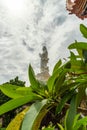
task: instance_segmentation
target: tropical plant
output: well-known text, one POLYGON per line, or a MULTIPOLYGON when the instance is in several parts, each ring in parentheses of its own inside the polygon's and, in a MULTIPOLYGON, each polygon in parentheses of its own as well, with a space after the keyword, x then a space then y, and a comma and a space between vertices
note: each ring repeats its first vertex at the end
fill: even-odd
MULTIPOLYGON (((3 114, 1 118, 2 118, 1 127, 7 127, 7 126, 10 122, 15 116, 17 113, 18 112, 23 108, 21 107, 22 108, 18 108, 16 109, 11 111, 4 114, 3 114)), ((3 83, 7 85, 7 83, 10 84, 22 87, 25 87, 25 82, 18 79, 20 78, 17 76, 13 79, 12 78, 9 82, 3 83)), ((11 98, 7 96, 0 90, 0 105, 1 105, 11 99, 11 98)))
MULTIPOLYGON (((21 87, 8 84, 6 84, 0 85, 0 88, 3 93, 13 99, 0 106, 0 115, 1 115, 11 110, 23 105, 29 102, 29 106, 26 108, 27 110, 20 113, 15 117, 14 121, 9 124, 6 130, 13 130, 16 126, 16 130, 35 130, 42 129, 43 125, 45 130, 49 130, 60 127, 61 130, 63 130, 62 123, 64 126, 64 117, 65 119, 65 130, 73 130, 74 127, 77 130, 79 130, 80 126, 82 127, 80 124, 78 129, 77 126, 78 122, 82 122, 82 125, 85 124, 83 128, 86 128, 86 118, 78 120, 77 122, 76 118, 77 112, 81 112, 85 117, 87 110, 85 106, 86 105, 86 101, 87 95, 86 97, 85 91, 87 87, 87 67, 86 58, 87 44, 80 42, 75 41, 75 43, 73 43, 67 48, 72 49, 76 49, 78 53, 78 54, 73 53, 75 52, 70 51, 70 56, 67 62, 63 63, 60 59, 54 67, 52 74, 46 83, 39 82, 36 78, 34 71, 31 65, 29 65, 29 70, 28 70, 30 85, 31 83, 30 87, 21 87), (45 128, 50 125, 49 124, 51 121, 53 125, 52 127, 54 128, 45 128), (83 102, 84 100, 85 104, 84 106, 83 102), (76 120, 77 124, 74 124, 76 120), (17 124, 16 124, 18 121, 18 127, 17 124), (83 104, 84 108, 82 106, 83 104), (66 119, 65 117, 66 114, 66 119)), ((87 29, 85 26, 81 24, 80 29, 84 37, 86 37, 86 33, 87 29)))

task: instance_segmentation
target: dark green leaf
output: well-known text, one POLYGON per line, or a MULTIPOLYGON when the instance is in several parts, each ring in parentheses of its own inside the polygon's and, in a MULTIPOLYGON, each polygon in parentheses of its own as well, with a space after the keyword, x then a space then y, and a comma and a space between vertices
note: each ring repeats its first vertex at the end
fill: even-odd
POLYGON ((86 86, 87 88, 86 84, 82 83, 84 84, 80 84, 78 87, 77 102, 77 108, 79 106, 81 102, 85 97, 86 95, 85 94, 86 86))
POLYGON ((80 24, 80 30, 83 35, 83 37, 87 38, 87 27, 82 24, 80 24))
POLYGON ((71 54, 70 59, 71 61, 75 61, 76 59, 76 55, 72 52, 69 53, 71 54))
POLYGON ((67 90, 69 92, 71 90, 75 90, 75 86, 76 87, 78 83, 74 82, 67 83, 69 82, 69 80, 65 82, 64 85, 62 85, 60 89, 59 94, 62 95, 65 93, 66 93, 67 90))
POLYGON ((55 71, 59 69, 58 68, 61 66, 62 62, 63 61, 59 60, 54 67, 53 72, 53 73, 57 72, 55 71))
POLYGON ((66 102, 70 99, 73 94, 74 91, 71 91, 71 92, 67 94, 63 97, 62 98, 59 103, 56 109, 56 114, 59 114, 62 110, 62 109, 65 105, 66 102))
POLYGON ((34 91, 38 91, 40 87, 39 86, 39 82, 36 80, 34 72, 32 67, 31 66, 30 64, 29 66, 29 78, 31 85, 31 86, 34 91))
POLYGON ((73 125, 74 123, 74 119, 76 115, 77 110, 76 107, 76 95, 74 95, 72 99, 70 104, 70 108, 67 114, 65 123, 66 127, 66 130, 72 130, 73 125))
POLYGON ((68 70, 62 70, 62 71, 59 75, 56 81, 55 86, 55 91, 58 95, 59 93, 59 92, 65 80, 66 75, 67 71, 68 70))

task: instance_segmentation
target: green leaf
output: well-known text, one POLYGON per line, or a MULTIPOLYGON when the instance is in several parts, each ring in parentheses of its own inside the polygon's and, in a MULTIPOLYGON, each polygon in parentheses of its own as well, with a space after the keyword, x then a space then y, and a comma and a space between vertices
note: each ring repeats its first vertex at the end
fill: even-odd
POLYGON ((58 75, 59 75, 57 71, 48 79, 47 84, 49 92, 52 93, 53 88, 56 78, 57 80, 58 75))
POLYGON ((83 35, 83 37, 87 38, 87 27, 82 24, 80 24, 80 30, 83 35))
POLYGON ((19 87, 19 86, 8 84, 2 84, 4 85, 0 85, 0 88, 2 92, 6 95, 11 98, 18 98, 24 96, 22 94, 16 93, 16 89, 20 88, 19 87))
POLYGON ((71 62, 69 60, 68 62, 64 64, 64 68, 66 69, 70 69, 71 67, 71 62))
POLYGON ((36 80, 35 75, 35 74, 32 67, 31 66, 30 64, 29 67, 29 78, 31 85, 31 86, 34 91, 38 91, 40 87, 39 86, 39 82, 36 80))
POLYGON ((37 100, 41 100, 42 98, 39 96, 35 94, 31 93, 32 94, 27 96, 14 99, 11 100, 7 102, 0 106, 0 115, 1 115, 9 111, 14 109, 27 103, 32 102, 37 100))
POLYGON ((82 53, 84 60, 85 63, 87 63, 87 50, 83 50, 82 53))
POLYGON ((87 50, 87 43, 83 42, 77 42, 70 44, 68 47, 68 49, 78 49, 83 50, 87 50))
POLYGON ((70 59, 71 61, 75 61, 76 59, 76 55, 72 52, 69 53, 71 54, 70 59))
POLYGON ((72 130, 72 129, 74 122, 74 117, 75 119, 77 109, 76 108, 76 95, 74 95, 72 99, 70 104, 70 108, 67 114, 65 122, 65 127, 66 129, 64 130, 72 130))
POLYGON ((62 69, 62 71, 59 75, 55 84, 55 91, 58 95, 59 93, 59 92, 65 80, 65 78, 67 71, 65 68, 63 71, 62 69))
POLYGON ((2 84, 4 85, 0 85, 0 88, 2 92, 6 95, 11 98, 17 98, 25 96, 31 94, 32 90, 32 88, 30 87, 22 87, 10 84, 2 84))
POLYGON ((47 85, 43 83, 38 81, 35 76, 35 74, 32 67, 31 66, 30 64, 29 66, 29 77, 31 85, 30 87, 31 87, 33 91, 34 91, 40 95, 45 97, 46 96, 45 91, 49 91, 47 89, 49 88, 46 86, 47 85))
POLYGON ((32 90, 32 88, 30 87, 20 87, 16 89, 16 93, 20 95, 21 94, 23 96, 29 95, 29 94, 33 93, 32 90))
POLYGON ((76 125, 74 126, 73 130, 77 130, 82 126, 84 126, 84 130, 86 130, 87 126, 87 116, 77 121, 76 125))
POLYGON ((75 60, 77 61, 72 62, 74 61, 71 61, 71 67, 72 71, 76 72, 77 74, 83 72, 85 72, 87 68, 85 66, 84 62, 81 60, 75 60))
POLYGON ((64 129, 61 124, 58 123, 58 128, 59 126, 60 130, 64 130, 64 129))
POLYGON ((69 52, 71 53, 70 59, 71 65, 71 69, 73 69, 73 71, 77 71, 80 70, 81 71, 86 69, 84 62, 82 57, 77 57, 73 52, 69 52), (80 59, 77 59, 78 58, 80 59))
POLYGON ((53 73, 57 72, 55 71, 59 69, 58 68, 61 66, 62 62, 63 61, 59 60, 54 67, 53 72, 53 73))
POLYGON ((73 94, 74 91, 70 91, 72 92, 68 93, 63 97, 62 98, 59 103, 56 109, 56 114, 59 114, 62 110, 65 105, 66 102, 70 99, 73 94))
POLYGON ((61 87, 59 93, 60 95, 64 95, 64 93, 69 92, 70 93, 72 89, 74 92, 75 88, 76 87, 77 87, 78 82, 76 83, 77 82, 72 82, 68 80, 67 79, 61 87), (69 82, 70 82, 70 83, 69 84, 69 82))
POLYGON ((79 84, 78 88, 77 101, 77 106, 78 108, 81 102, 84 98, 86 95, 85 94, 86 86, 87 88, 86 84, 82 83, 84 84, 79 84))
MULTIPOLYGON (((32 104, 32 106, 30 107, 29 111, 26 114, 23 121, 21 130, 38 130, 40 122, 42 121, 40 120, 40 122, 37 122, 37 127, 35 128, 35 126, 34 125, 36 125, 34 124, 36 121, 37 120, 38 116, 40 113, 41 112, 42 115, 42 118, 44 113, 43 113, 43 111, 41 111, 45 105, 47 104, 47 100, 46 99, 41 101, 41 102, 35 102, 34 104, 32 104)), ((41 115, 40 115, 40 118, 41 118, 41 115)), ((45 110, 45 109, 44 109, 45 110)), ((45 112, 45 111, 44 111, 45 112)))
POLYGON ((79 114, 77 114, 74 119, 73 127, 73 129, 76 124, 81 115, 79 114))
POLYGON ((32 130, 37 130, 35 129, 39 130, 38 129, 44 116, 47 114, 48 111, 45 106, 44 108, 42 108, 35 120, 35 121, 32 127, 32 130))
POLYGON ((44 130, 56 130, 53 128, 43 128, 45 129, 41 129, 44 130))

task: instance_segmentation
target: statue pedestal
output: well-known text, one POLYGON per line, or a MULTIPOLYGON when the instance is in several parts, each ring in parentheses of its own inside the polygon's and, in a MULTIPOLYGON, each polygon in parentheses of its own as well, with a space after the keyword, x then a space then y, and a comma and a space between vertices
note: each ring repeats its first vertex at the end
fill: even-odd
POLYGON ((48 71, 43 71, 45 72, 38 73, 36 76, 36 78, 40 81, 45 82, 49 79, 50 75, 48 71))

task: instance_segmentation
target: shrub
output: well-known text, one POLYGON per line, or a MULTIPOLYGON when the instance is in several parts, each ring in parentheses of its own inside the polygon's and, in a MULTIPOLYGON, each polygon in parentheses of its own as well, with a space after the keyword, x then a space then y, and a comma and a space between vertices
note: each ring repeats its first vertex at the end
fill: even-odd
MULTIPOLYGON (((4 84, 0 86, 1 91, 12 99, 0 106, 0 115, 1 115, 11 110, 23 105, 27 103, 31 103, 30 105, 15 117, 13 121, 9 124, 6 130, 14 130, 14 128, 17 130, 36 130, 41 129, 48 130, 52 130, 56 128, 60 128, 62 130, 86 130, 87 128, 87 117, 85 116, 87 112, 87 110, 85 106, 87 97, 85 91, 87 87, 87 65, 86 60, 87 44, 83 42, 79 42, 75 41, 75 42, 71 44, 68 48, 70 50, 75 48, 78 53, 79 54, 76 54, 72 51, 70 51, 70 56, 67 62, 63 63, 60 59, 54 67, 53 71, 51 76, 46 83, 42 83, 40 82, 36 79, 34 71, 31 65, 29 65, 29 71, 28 69, 30 83, 30 87, 20 87, 8 84, 4 84), (82 112, 82 116, 78 116, 79 111, 81 114, 82 112), (85 104, 82 104, 84 100, 85 104), (50 121, 52 125, 50 127, 50 121), (49 118, 50 116, 50 120, 48 120, 49 118)), ((80 29, 84 37, 87 38, 86 36, 87 32, 87 28, 83 25, 81 23, 80 28, 80 29)))

